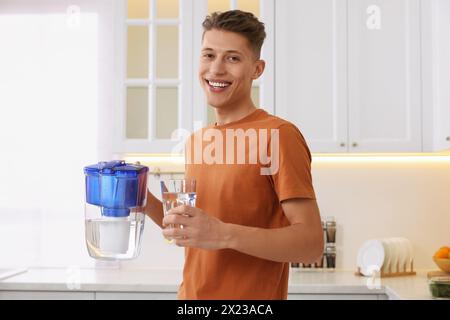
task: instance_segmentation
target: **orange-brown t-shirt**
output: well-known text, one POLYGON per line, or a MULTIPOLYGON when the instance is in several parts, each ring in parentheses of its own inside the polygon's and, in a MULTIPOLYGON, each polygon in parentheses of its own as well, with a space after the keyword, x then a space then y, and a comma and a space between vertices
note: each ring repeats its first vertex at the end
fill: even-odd
MULTIPOLYGON (((203 129, 191 136, 187 145, 189 158, 186 165, 186 178, 196 179, 197 187, 197 199, 196 206, 208 214, 217 218, 224 222, 260 228, 277 228, 290 225, 281 208, 281 201, 294 198, 304 198, 315 199, 311 175, 311 155, 307 145, 300 131, 292 123, 271 115, 262 109, 258 109, 241 120, 223 125, 211 126, 203 129), (234 149, 226 146, 233 136, 227 134, 240 133, 245 132, 249 133, 245 144, 245 161, 238 161, 239 145, 234 136, 234 149), (266 154, 272 156, 279 154, 277 166, 273 166, 271 174, 262 174, 261 169, 271 165, 266 163, 269 158, 257 157, 257 162, 250 160, 255 151, 267 150, 266 154), (250 142, 251 132, 255 132, 258 137, 257 149, 250 142), (195 135, 200 143, 201 152, 195 149, 195 135), (277 153, 273 143, 275 139, 279 141, 277 153), (265 139, 260 137, 259 132, 267 133, 265 139), (227 155, 230 150, 234 150, 234 157, 227 155), (270 132, 278 132, 278 138, 274 135, 270 132), (222 137, 217 137, 220 132, 222 137)), ((183 280, 178 293, 178 299, 287 299, 289 263, 281 263, 259 258, 230 249, 214 250, 207 250, 195 248, 186 248, 183 280)))

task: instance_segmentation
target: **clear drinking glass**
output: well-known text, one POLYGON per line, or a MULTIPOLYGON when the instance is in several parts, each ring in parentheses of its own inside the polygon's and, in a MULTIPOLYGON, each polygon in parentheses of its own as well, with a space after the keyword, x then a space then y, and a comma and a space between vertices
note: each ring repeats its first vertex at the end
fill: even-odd
MULTIPOLYGON (((163 210, 165 215, 173 208, 182 205, 186 205, 190 206, 195 207, 196 197, 196 181, 193 179, 173 179, 169 180, 161 181, 161 187, 163 210)), ((166 239, 166 242, 173 243, 173 239, 166 239)), ((173 228, 178 227, 175 225, 169 225, 168 228, 173 228)), ((179 227, 182 228, 181 224, 179 227)))

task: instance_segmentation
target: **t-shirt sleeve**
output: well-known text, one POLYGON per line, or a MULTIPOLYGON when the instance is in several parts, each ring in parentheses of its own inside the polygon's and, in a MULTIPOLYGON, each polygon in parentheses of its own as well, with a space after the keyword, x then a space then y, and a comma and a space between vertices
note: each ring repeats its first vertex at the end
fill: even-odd
MULTIPOLYGON (((292 124, 288 123, 280 126, 279 131, 278 143, 279 163, 278 171, 271 175, 273 185, 280 202, 288 199, 299 198, 316 199, 312 183, 311 166, 311 153, 303 136, 297 127, 292 124)), ((269 149, 275 150, 272 145, 269 149)), ((272 143, 277 141, 270 141, 272 143)))

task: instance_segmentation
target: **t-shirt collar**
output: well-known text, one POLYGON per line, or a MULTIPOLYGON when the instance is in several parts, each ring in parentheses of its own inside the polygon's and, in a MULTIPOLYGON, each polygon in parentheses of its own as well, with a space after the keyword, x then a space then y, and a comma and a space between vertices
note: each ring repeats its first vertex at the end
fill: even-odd
POLYGON ((212 127, 217 129, 224 128, 235 125, 248 122, 257 119, 260 115, 267 114, 267 113, 265 110, 261 109, 257 109, 251 113, 243 118, 240 119, 226 124, 221 125, 217 125, 217 123, 215 123, 212 127))

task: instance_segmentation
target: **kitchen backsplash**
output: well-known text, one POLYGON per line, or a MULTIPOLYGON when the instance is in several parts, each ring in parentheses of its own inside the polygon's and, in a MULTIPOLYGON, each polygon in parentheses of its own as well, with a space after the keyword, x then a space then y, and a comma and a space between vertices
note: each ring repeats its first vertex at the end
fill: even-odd
MULTIPOLYGON (((367 239, 389 237, 405 237, 411 240, 414 247, 416 270, 435 268, 431 256, 439 247, 450 243, 449 229, 450 225, 450 198, 448 192, 450 185, 450 160, 429 159, 429 161, 423 160, 400 159, 392 160, 382 158, 364 159, 360 161, 350 158, 337 161, 315 158, 312 165, 313 181, 322 218, 333 215, 337 221, 336 242, 336 268, 354 270, 357 251, 360 245, 367 239)), ((84 243, 84 213, 81 208, 79 217, 73 215, 69 217, 62 212, 58 215, 49 215, 44 212, 8 210, 3 209, 0 227, 0 246, 2 253, 1 266, 39 266, 66 267, 73 266, 88 267, 96 265, 88 255, 84 243)), ((183 249, 165 242, 159 229, 151 220, 147 218, 144 232, 141 255, 138 259, 122 263, 123 268, 159 268, 182 269, 184 254, 183 249)), ((159 179, 182 178, 183 174, 173 174, 149 175, 149 190, 159 197, 159 179)))

